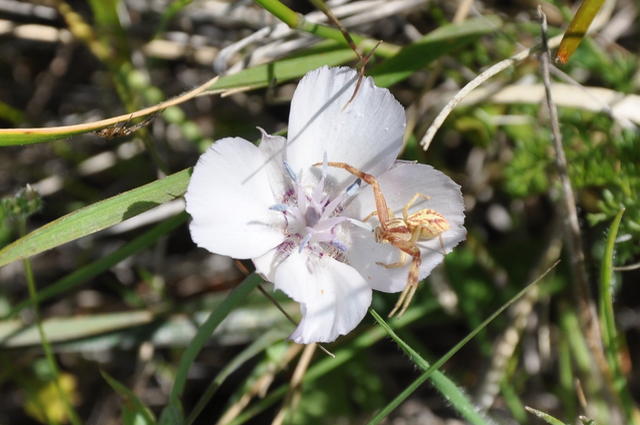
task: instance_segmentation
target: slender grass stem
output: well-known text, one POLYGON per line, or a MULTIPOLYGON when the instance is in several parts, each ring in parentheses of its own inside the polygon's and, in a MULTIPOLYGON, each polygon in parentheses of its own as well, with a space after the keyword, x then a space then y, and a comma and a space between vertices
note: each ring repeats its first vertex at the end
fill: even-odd
MULTIPOLYGON (((43 350, 53 377, 54 384, 60 398, 64 404, 70 420, 73 425, 80 425, 81 423, 78 415, 67 395, 60 385, 59 375, 59 368, 48 340, 46 336, 42 325, 42 321, 37 300, 37 292, 33 271, 29 258, 23 260, 28 289, 36 321, 36 326, 39 333, 43 350)), ((22 217, 19 224, 20 233, 23 237, 26 233, 26 218, 22 217)))

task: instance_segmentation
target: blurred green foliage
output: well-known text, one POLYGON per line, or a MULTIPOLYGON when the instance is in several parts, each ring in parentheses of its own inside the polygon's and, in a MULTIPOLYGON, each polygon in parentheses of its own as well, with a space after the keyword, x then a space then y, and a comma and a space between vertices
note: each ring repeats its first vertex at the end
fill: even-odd
MULTIPOLYGON (((563 143, 568 165, 568 173, 578 197, 577 201, 585 212, 590 225, 612 221, 622 207, 626 209, 620 228, 621 241, 617 244, 617 261, 621 264, 640 251, 640 201, 637 195, 640 191, 640 135, 634 130, 623 129, 613 123, 611 118, 605 115, 567 109, 561 109, 559 113, 563 143)), ((554 186, 551 193, 559 197, 562 189, 558 186, 555 164, 555 155, 552 145, 550 127, 533 125, 505 126, 505 131, 513 142, 512 159, 504 166, 504 188, 509 195, 518 198, 541 195, 554 186)), ((531 107, 520 108, 521 113, 531 113, 531 107)))

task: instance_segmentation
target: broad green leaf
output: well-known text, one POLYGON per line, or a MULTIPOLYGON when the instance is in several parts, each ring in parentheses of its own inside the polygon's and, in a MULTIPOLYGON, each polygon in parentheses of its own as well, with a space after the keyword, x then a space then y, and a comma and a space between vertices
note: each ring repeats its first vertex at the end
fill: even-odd
POLYGON ((187 169, 165 178, 96 203, 66 215, 32 232, 0 250, 0 267, 17 260, 26 258, 74 240, 94 233, 124 221, 161 204, 183 195, 188 185, 191 169, 187 169))
POLYGON ((120 396, 124 398, 123 414, 123 425, 155 425, 156 421, 151 412, 140 400, 135 394, 124 385, 109 375, 104 370, 100 369, 100 373, 107 382, 120 396))
POLYGON ((417 71, 423 69, 436 59, 455 50, 466 44, 477 41, 481 36, 498 30, 501 25, 500 19, 483 17, 468 20, 462 23, 443 26, 425 35, 422 39, 403 48, 398 54, 372 69, 369 74, 373 77, 377 85, 384 87, 389 87, 407 78, 417 71))
POLYGON ((564 35, 556 55, 556 60, 564 64, 568 61, 575 51, 588 31, 589 27, 603 4, 605 0, 584 0, 568 27, 564 35))

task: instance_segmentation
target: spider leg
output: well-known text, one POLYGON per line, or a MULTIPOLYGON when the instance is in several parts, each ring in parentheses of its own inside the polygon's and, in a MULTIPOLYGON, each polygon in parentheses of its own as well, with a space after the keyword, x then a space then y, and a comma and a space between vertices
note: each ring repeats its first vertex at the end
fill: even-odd
POLYGON ((400 310, 397 317, 400 319, 408 307, 414 295, 418 285, 419 270, 421 263, 420 251, 416 245, 412 245, 415 251, 411 254, 413 258, 410 266, 407 284, 401 294, 394 308, 390 313, 388 317, 393 317, 399 308, 400 310))
POLYGON ((444 246, 443 239, 441 235, 438 235, 440 244, 442 249, 443 255, 446 256, 447 254, 444 246))
POLYGON ((126 129, 129 132, 125 135, 128 135, 148 125, 156 119, 158 115, 164 111, 164 109, 157 111, 147 116, 144 120, 139 123, 132 126, 126 129))
MULTIPOLYGON (((382 228, 385 233, 388 231, 387 223, 389 220, 389 209, 381 189, 377 180, 375 177, 360 170, 346 163, 338 162, 328 162, 326 165, 337 168, 341 168, 358 177, 371 186, 373 190, 377 213, 382 228)), ((318 163, 317 164, 313 164, 313 166, 318 166, 323 164, 318 163)))
POLYGON ((429 196, 424 195, 420 193, 416 193, 413 197, 404 207, 402 211, 404 220, 406 221, 408 217, 408 211, 413 205, 419 197, 421 197, 427 200, 431 199, 430 198, 429 196))
POLYGON ((403 255, 412 255, 412 261, 409 270, 407 284, 401 294, 394 308, 391 312, 388 317, 393 317, 398 310, 400 309, 398 316, 399 319, 404 313, 408 307, 418 286, 419 269, 422 261, 421 256, 421 252, 418 246, 413 241, 409 241, 397 238, 393 238, 390 242, 396 247, 402 251, 403 255))
POLYGON ((395 263, 389 264, 382 263, 380 262, 376 262, 376 264, 384 267, 388 269, 393 268, 395 268, 403 266, 406 260, 406 256, 407 254, 403 251, 401 251, 401 257, 399 261, 395 263))
MULTIPOLYGON (((370 214, 363 220, 361 221, 365 222, 372 217, 378 215, 377 211, 375 211, 370 214)), ((391 219, 395 219, 395 214, 394 214, 392 209, 390 208, 388 208, 388 212, 391 219)))

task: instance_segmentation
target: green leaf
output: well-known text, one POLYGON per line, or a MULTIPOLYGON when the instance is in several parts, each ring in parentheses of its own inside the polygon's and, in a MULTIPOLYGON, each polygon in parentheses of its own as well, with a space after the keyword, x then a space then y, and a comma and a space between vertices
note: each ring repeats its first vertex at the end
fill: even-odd
POLYGON ((247 69, 235 74, 220 78, 210 89, 214 92, 242 88, 248 90, 267 86, 275 81, 279 83, 299 78, 310 71, 325 65, 330 66, 336 66, 357 58, 354 52, 349 47, 334 41, 325 41, 308 50, 303 54, 247 69))
POLYGON ((0 250, 0 267, 17 260, 23 259, 91 234, 112 226, 184 194, 188 185, 191 169, 187 169, 165 178, 96 203, 66 215, 32 232, 0 250))
POLYGON ((159 425, 183 425, 184 422, 181 410, 178 401, 172 402, 165 408, 163 410, 160 418, 159 425))
POLYGON ((151 412, 140 400, 134 393, 125 386, 109 375, 105 371, 100 368, 100 373, 107 382, 120 396, 124 398, 124 403, 122 415, 124 425, 155 425, 156 421, 151 412))
POLYGON ((501 27, 501 21, 495 17, 483 17, 468 20, 462 23, 443 26, 425 35, 422 39, 403 48, 398 54, 372 69, 369 75, 373 77, 377 85, 381 87, 389 87, 407 78, 417 71, 424 68, 438 58, 459 48, 471 42, 476 42, 480 36, 496 31, 501 27))
POLYGON ((177 370, 173 387, 170 396, 170 403, 175 406, 179 405, 179 400, 185 388, 188 373, 191 366, 202 348, 216 328, 242 300, 264 280, 255 274, 251 274, 229 294, 223 303, 216 309, 209 316, 199 329, 197 334, 193 339, 183 354, 177 370))
MULTIPOLYGON (((424 359, 410 346, 404 342, 382 318, 375 310, 370 309, 370 313, 381 326, 386 330, 389 335, 421 369, 425 372, 420 379, 421 383, 428 378, 442 395, 443 394, 456 410, 472 424, 477 425, 487 425, 491 422, 485 419, 476 409, 471 401, 458 386, 441 372, 436 369, 444 363, 442 359, 432 366, 424 359)), ((368 424, 376 424, 387 416, 404 398, 412 393, 419 386, 414 384, 406 389, 398 398, 381 410, 368 424)), ((454 349, 449 352, 444 358, 447 359, 463 346, 459 343, 454 349)), ((478 331, 489 323, 489 320, 475 330, 478 331)), ((468 338, 462 341, 467 342, 468 338)))
POLYGON ((385 406, 368 424, 376 424, 383 420, 386 416, 428 379, 430 379, 442 393, 468 421, 474 424, 487 424, 486 420, 480 415, 457 387, 447 379, 443 379, 435 374, 441 366, 499 315, 522 296, 537 283, 541 280, 555 267, 556 263, 533 282, 528 285, 495 312, 435 363, 431 366, 408 345, 398 337, 390 326, 371 308, 370 312, 379 324, 400 346, 424 372, 421 376, 390 403, 385 406))
POLYGON ((559 46, 557 53, 556 60, 564 64, 569 60, 579 45, 586 34, 593 20, 604 3, 604 0, 584 0, 568 27, 559 46))
POLYGON ((614 247, 620 223, 625 210, 623 207, 616 216, 609 230, 601 268, 600 291, 600 319, 602 332, 603 346, 613 377, 614 393, 619 397, 628 423, 638 424, 639 416, 627 386, 627 380, 624 374, 621 362, 619 337, 616 327, 613 305, 612 286, 612 280, 614 247))
POLYGON ((189 414, 185 423, 191 425, 209 402, 217 390, 226 379, 230 375, 252 358, 278 341, 282 342, 286 338, 288 334, 283 333, 282 329, 274 328, 268 331, 254 341, 240 353, 220 371, 213 381, 209 385, 202 395, 193 409, 189 414))

